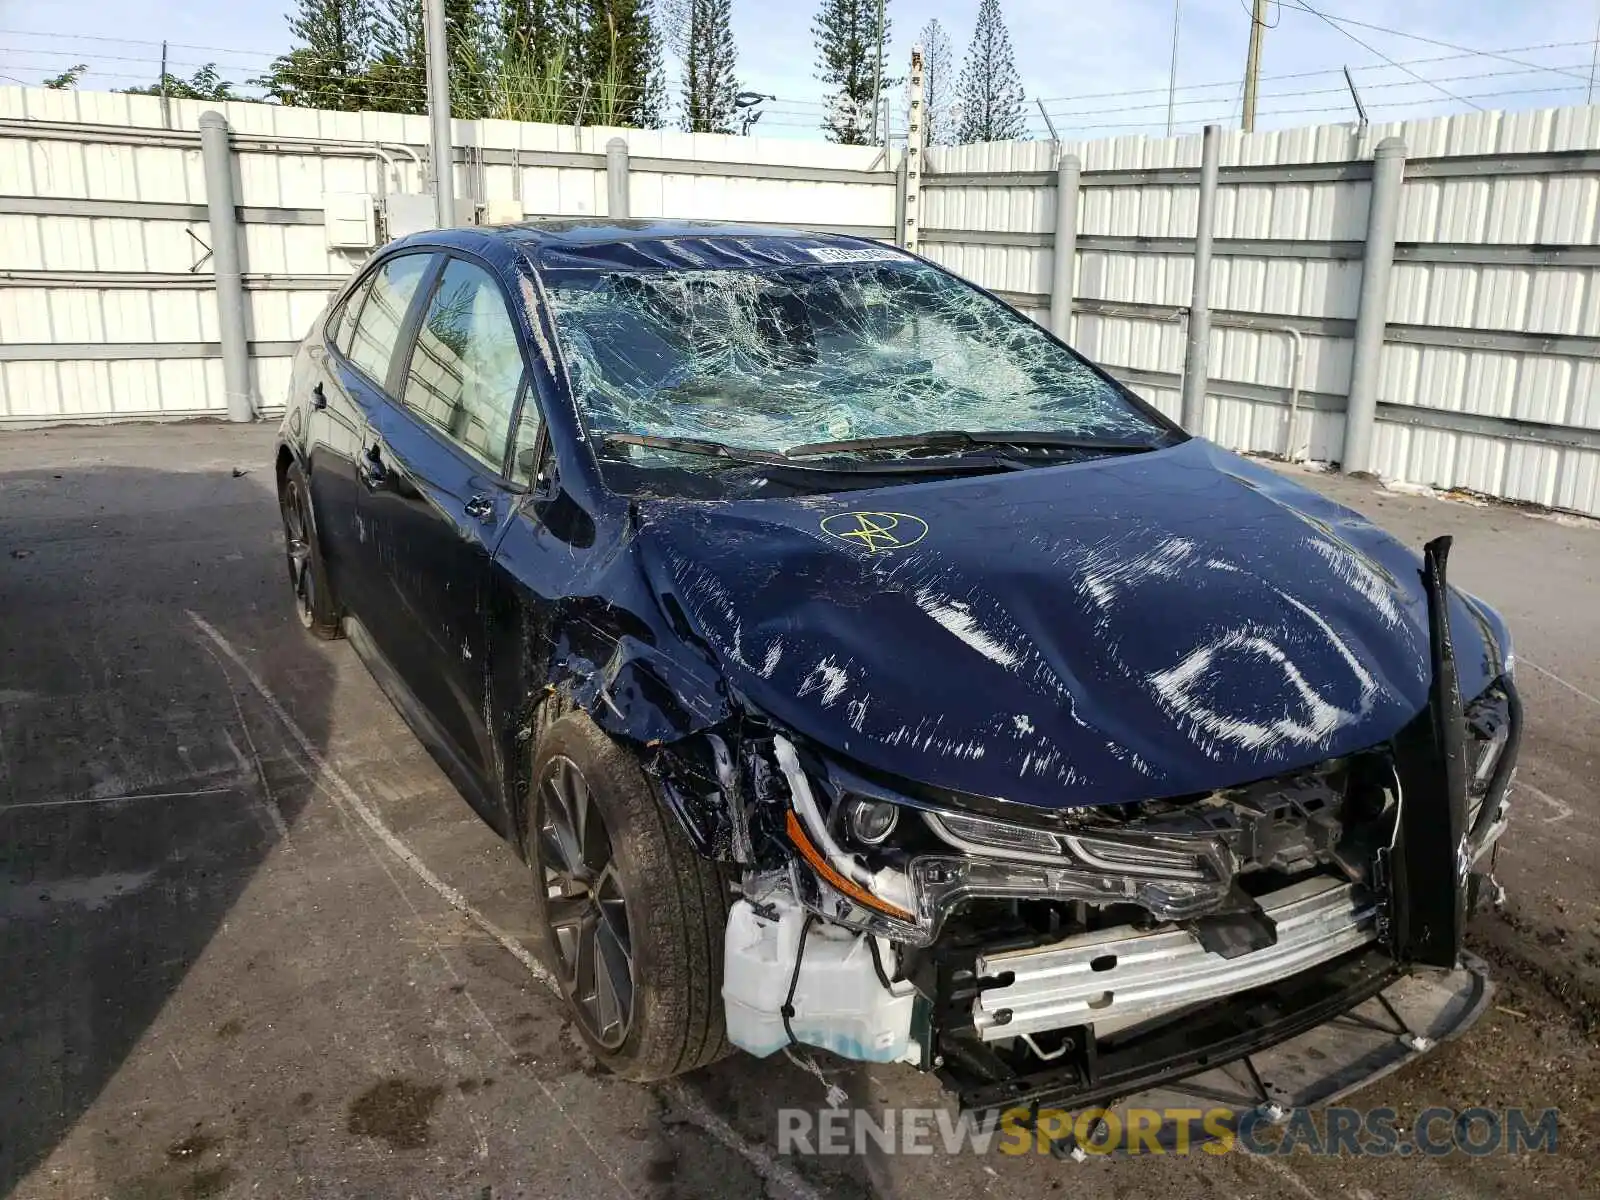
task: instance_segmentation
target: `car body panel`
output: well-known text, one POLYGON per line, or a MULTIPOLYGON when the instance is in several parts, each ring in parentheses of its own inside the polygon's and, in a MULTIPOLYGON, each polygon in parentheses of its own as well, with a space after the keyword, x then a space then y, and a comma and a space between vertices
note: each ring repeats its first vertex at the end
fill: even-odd
POLYGON ((489 749, 484 707, 487 684, 487 624, 484 614, 494 549, 522 498, 479 463, 450 446, 393 403, 386 403, 378 416, 388 474, 383 486, 368 491, 362 500, 363 513, 378 553, 381 622, 373 627, 375 639, 466 760, 488 780, 493 774, 494 757, 489 749), (468 513, 467 506, 475 500, 488 504, 489 516, 481 519, 468 513))
MULTIPOLYGON (((544 287, 556 272, 748 268, 916 257, 860 239, 754 227, 606 221, 421 234, 386 247, 368 269, 417 250, 439 256, 412 297, 385 380, 370 380, 343 358, 320 321, 297 356, 280 448, 310 475, 315 518, 352 644, 435 758, 483 817, 526 854, 525 800, 540 729, 571 705, 634 753, 700 855, 740 867, 741 904, 781 904, 900 954, 897 964, 925 1000, 918 1066, 939 1072, 968 1105, 1099 1102, 1271 1048, 1400 985, 1412 965, 1457 963, 1462 913, 1476 891, 1467 813, 1464 698, 1503 699, 1510 736, 1489 787, 1474 793, 1483 825, 1498 820, 1518 744, 1509 636, 1496 614, 1443 581, 1448 538, 1429 543, 1429 573, 1417 552, 1284 475, 1185 434, 1137 396, 1126 396, 1158 435, 1148 445, 1101 441, 1046 459, 1015 443, 965 464, 987 474, 935 473, 877 487, 836 467, 749 499, 700 499, 646 486, 624 495, 585 429, 544 287), (543 423, 531 485, 511 482, 399 403, 412 339, 446 256, 468 257, 495 275, 510 304, 527 382, 521 403, 538 403, 543 423), (1022 1054, 1026 1039, 973 1036, 985 989, 1005 985, 979 965, 993 948, 1050 971, 1074 944, 1059 942, 1063 921, 1086 928, 1085 905, 1104 914, 1142 905, 1127 934, 1172 944, 1213 971, 1182 971, 1159 1007, 1101 1038, 1091 1013, 1066 1013, 1057 1050, 1022 1054), (1355 866, 1318 843, 1279 864, 1270 848, 1186 859, 1159 824, 1167 797, 1246 809, 1230 790, 1315 796, 1337 774, 1340 806, 1303 819, 1338 827, 1355 866), (1228 989, 1214 950, 1279 936, 1271 921, 1253 921, 1247 870, 1298 870, 1377 915, 1356 944, 1305 944, 1252 960, 1249 990, 1228 989), (1163 881, 1173 858, 1226 865, 1213 907, 1163 917, 1130 881, 1163 881), (962 923, 908 898, 930 862, 961 887, 974 866, 1010 860, 1029 871, 978 873, 962 923), (942 809, 904 845, 867 849, 852 823, 866 807, 942 809), (927 840, 957 813, 1014 833, 1019 843, 944 843, 930 856, 927 840), (1087 893, 1071 889, 1087 858, 1048 857, 1083 840, 1121 853, 1087 893), (855 849, 840 851, 807 778, 828 794, 833 826, 855 849), (1021 924, 1031 905, 1051 908, 1044 927, 1021 924)), ((1416 1011, 1419 1028, 1454 1033, 1481 1011, 1477 973, 1416 1011)), ((795 997, 803 955, 763 957, 769 985, 795 997)), ((1292 825, 1308 808, 1255 807, 1256 824, 1292 825)), ((1342 1066, 1302 1094, 1319 1097, 1357 1077, 1342 1066)), ((771 462, 739 468, 765 490, 771 462)), ((1096 366, 1097 390, 1124 389, 1096 366)), ((1029 1027, 1049 1035, 1053 1009, 1029 1027)))
MULTIPOLYGON (((1304 766, 1382 742, 1415 716, 1428 699, 1427 619, 1416 554, 1367 522, 1273 473, 1197 439, 1167 450, 1073 465, 791 500, 641 504, 639 548, 658 587, 676 598, 748 705, 872 768, 944 788, 1046 808, 1188 794, 1304 766)), ((1500 673, 1503 637, 1479 607, 1457 592, 1453 615, 1466 695, 1476 695, 1500 673)))
MULTIPOLYGON (((1382 741, 1415 717, 1427 700, 1426 616, 1416 554, 1353 513, 1273 472, 1196 438, 1166 450, 1002 474, 795 498, 740 501, 626 500, 603 487, 540 298, 539 268, 793 261, 794 247, 876 245, 829 235, 671 223, 599 223, 416 235, 385 253, 424 248, 467 252, 495 271, 510 295, 548 434, 551 488, 496 517, 497 546, 451 514, 469 480, 443 485, 423 468, 411 500, 362 498, 362 520, 397 610, 407 608, 436 665, 399 670, 423 692, 459 709, 454 735, 508 806, 515 802, 517 737, 532 687, 564 689, 608 732, 641 745, 667 744, 715 727, 737 710, 760 713, 861 765, 933 787, 1045 809, 1177 795, 1253 780, 1382 741), (897 546, 860 528, 857 513, 906 516, 916 542, 897 546), (452 530, 464 540, 447 601, 413 572, 437 570, 452 530), (486 647, 490 678, 443 669, 463 648, 486 647)), ((1498 619, 1469 597, 1452 595, 1464 695, 1499 675, 1508 643, 1498 619)), ((378 622, 373 635, 402 665, 412 642, 378 622)))

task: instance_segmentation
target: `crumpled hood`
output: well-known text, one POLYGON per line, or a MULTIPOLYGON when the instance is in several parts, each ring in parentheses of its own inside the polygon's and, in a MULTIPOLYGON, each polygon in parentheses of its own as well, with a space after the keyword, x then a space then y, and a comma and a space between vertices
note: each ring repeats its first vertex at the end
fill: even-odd
MULTIPOLYGON (((1171 449, 1074 465, 815 497, 712 503, 656 501, 640 505, 637 552, 669 615, 675 606, 707 644, 733 690, 777 721, 869 767, 929 785, 1048 808, 1176 795, 1241 783, 1374 745, 1392 736, 1426 704, 1429 677, 1427 619, 1417 554, 1358 515, 1201 439, 1171 449)), ((1451 610, 1463 695, 1470 699, 1500 674, 1506 639, 1498 617, 1457 592, 1451 610)))

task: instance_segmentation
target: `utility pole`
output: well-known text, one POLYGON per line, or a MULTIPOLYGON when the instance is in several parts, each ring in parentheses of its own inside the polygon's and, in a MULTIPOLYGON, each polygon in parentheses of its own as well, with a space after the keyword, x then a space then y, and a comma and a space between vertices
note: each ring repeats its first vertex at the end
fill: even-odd
MULTIPOLYGON (((885 0, 877 0, 877 56, 875 61, 873 106, 874 122, 873 140, 877 142, 879 134, 879 111, 882 100, 882 79, 884 55, 885 25, 885 0)), ((888 143, 888 119, 887 106, 884 105, 881 145, 886 147, 888 143)))
POLYGON ((1268 0, 1253 0, 1249 45, 1243 94, 1242 129, 1246 133, 1254 131, 1255 123, 1258 77, 1260 72, 1261 46, 1268 0))
POLYGON ((1171 56, 1167 105, 1166 136, 1170 138, 1174 132, 1175 95, 1179 48, 1179 35, 1182 0, 1174 0, 1174 9, 1171 56))
POLYGON ((171 114, 168 87, 168 43, 163 40, 162 45, 159 83, 163 126, 168 129, 172 128, 171 114))
POLYGON ((444 0, 422 0, 424 15, 427 99, 430 122, 430 149, 434 189, 436 224, 438 228, 449 228, 455 224, 453 185, 453 153, 448 64, 447 29, 444 0))
POLYGON ((1585 104, 1592 104, 1596 80, 1596 70, 1600 63, 1600 5, 1597 5, 1597 21, 1591 57, 1591 67, 1589 75, 1585 104))

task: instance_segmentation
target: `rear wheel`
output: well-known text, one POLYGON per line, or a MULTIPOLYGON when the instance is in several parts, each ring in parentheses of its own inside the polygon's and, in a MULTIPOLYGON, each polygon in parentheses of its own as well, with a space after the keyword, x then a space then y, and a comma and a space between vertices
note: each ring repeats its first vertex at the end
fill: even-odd
POLYGON ((533 767, 523 850, 534 877, 534 904, 547 955, 582 1037, 603 1064, 618 1075, 637 1081, 660 1080, 709 1063, 727 1052, 721 995, 722 945, 727 909, 728 888, 716 866, 700 857, 674 819, 659 804, 636 757, 578 712, 556 719, 541 739, 533 767))
POLYGON ((283 523, 288 570, 297 613, 301 622, 314 636, 326 640, 338 638, 341 633, 340 617, 330 589, 311 514, 309 490, 305 476, 299 465, 293 463, 288 467, 280 493, 280 507, 283 523))

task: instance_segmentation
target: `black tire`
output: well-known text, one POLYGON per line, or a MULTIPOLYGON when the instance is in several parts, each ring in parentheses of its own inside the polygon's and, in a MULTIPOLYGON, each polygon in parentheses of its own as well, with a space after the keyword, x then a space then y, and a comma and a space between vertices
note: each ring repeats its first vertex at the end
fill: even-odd
POLYGON ((728 1053, 721 988, 729 887, 716 865, 700 857, 672 815, 659 802, 634 753, 608 737, 581 711, 557 718, 543 733, 533 762, 522 848, 533 877, 536 924, 579 1033, 602 1064, 620 1077, 639 1082, 659 1081, 707 1064, 728 1053), (630 995, 623 1028, 608 1024, 597 986, 580 988, 577 945, 585 928, 596 943, 589 960, 617 962, 617 947, 624 944, 630 995), (571 802, 562 798, 559 777, 573 767, 580 774, 587 796, 589 819, 597 812, 604 824, 599 833, 580 819, 567 824, 585 826, 581 836, 569 828, 565 851, 556 827, 571 802), (573 857, 583 859, 589 883, 574 883, 573 857), (621 898, 622 936, 618 937, 617 899, 621 898), (602 866, 597 860, 607 851, 610 861, 602 866))
POLYGON ((290 463, 280 490, 280 510, 283 521, 287 561, 291 586, 297 613, 303 626, 319 639, 332 640, 342 636, 341 613, 331 590, 312 514, 309 487, 303 471, 297 463, 290 463))

